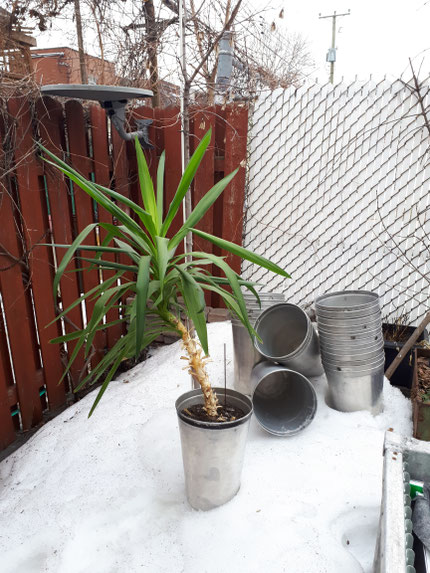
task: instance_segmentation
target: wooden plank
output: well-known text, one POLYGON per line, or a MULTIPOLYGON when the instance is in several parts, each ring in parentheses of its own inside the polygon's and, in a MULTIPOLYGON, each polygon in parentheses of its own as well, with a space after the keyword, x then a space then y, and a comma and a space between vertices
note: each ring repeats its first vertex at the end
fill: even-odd
MULTIPOLYGON (((65 105, 65 111, 69 148, 69 156, 71 165, 86 178, 91 179, 92 165, 88 150, 86 128, 86 121, 82 104, 75 100, 69 100, 65 105)), ((76 185, 73 186, 76 221, 77 226, 76 233, 81 232, 86 226, 95 222, 94 216, 93 201, 90 196, 76 185)), ((80 266, 86 270, 81 274, 83 292, 87 292, 99 284, 100 280, 98 271, 94 269, 88 271, 91 264, 85 261, 79 261, 80 266)), ((93 343, 95 353, 91 360, 92 367, 96 365, 104 355, 106 344, 106 333, 101 330, 96 333, 93 343)), ((85 305, 88 319, 92 314, 95 301, 86 299, 85 305)), ((93 245, 97 243, 95 231, 86 238, 84 243, 93 245)), ((79 251, 79 255, 85 257, 93 257, 95 253, 79 251)))
MULTIPOLYGON (((47 187, 54 242, 60 244, 71 244, 73 238, 72 233, 71 216, 67 183, 61 172, 48 165, 44 165, 45 169, 45 178, 47 187)), ((65 149, 64 134, 63 109, 59 102, 48 96, 36 102, 36 108, 39 121, 39 126, 42 142, 52 152, 63 158, 65 149)), ((76 272, 63 275, 60 285, 63 307, 66 308, 80 296, 76 272)), ((80 308, 78 305, 68 313, 65 323, 66 332, 73 332, 84 327, 80 308)), ((85 375, 85 359, 82 350, 76 358, 71 369, 72 385, 76 386, 81 375, 85 375)), ((61 261, 65 249, 56 249, 57 261, 61 261)), ((74 343, 68 343, 69 352, 73 351, 74 343)), ((72 270, 75 267, 71 264, 68 268, 72 270)))
MULTIPOLYGON (((115 190, 128 198, 132 198, 129 173, 129 166, 127 154, 127 148, 126 141, 121 138, 116 129, 112 129, 112 151, 113 173, 112 172, 113 183, 115 190)), ((119 262, 123 264, 130 264, 130 258, 126 255, 121 254, 115 258, 119 262)), ((122 278, 122 281, 133 281, 135 277, 133 273, 129 272, 125 272, 122 278)), ((132 215, 131 209, 121 203, 120 207, 125 210, 128 214, 132 215)), ((124 324, 123 329, 124 334, 125 328, 124 324)))
MULTIPOLYGON (((99 106, 90 106, 90 121, 92 133, 93 159, 93 170, 96 183, 111 188, 111 161, 108 150, 108 140, 106 118, 105 111, 99 106)), ((107 337, 107 344, 108 348, 112 348, 122 334, 122 326, 119 324, 108 329, 106 333, 107 337)), ((113 220, 111 214, 99 206, 98 211, 99 221, 112 224, 113 220)), ((112 321, 117 320, 119 316, 118 309, 115 308, 110 310, 107 316, 107 321, 112 321)), ((103 270, 103 280, 113 276, 114 272, 107 270, 103 270)), ((102 259, 114 261, 115 258, 113 254, 107 253, 102 259)), ((100 234, 102 241, 106 234, 104 230, 100 228, 100 234)))
MULTIPOLYGON (((11 388, 15 389, 14 396, 19 404, 23 429, 28 429, 39 422, 42 416, 37 373, 39 362, 29 290, 24 288, 21 260, 24 249, 18 210, 16 210, 18 220, 15 219, 16 200, 13 196, 14 188, 12 176, 5 175, 1 191, 0 212, 0 244, 2 248, 0 252, 0 290, 2 294, 4 314, 1 318, 9 325, 9 342, 17 388, 13 384, 12 374, 5 358, 9 353, 4 344, 2 348, 4 376, 7 380, 6 388, 8 395, 11 388), (26 356, 26 360, 22 360, 22 355, 26 356)), ((4 116, 0 113, 0 141, 6 150, 12 151, 19 143, 14 132, 4 122, 4 116)), ((3 108, 4 113, 10 113, 3 108)), ((27 278, 29 273, 27 269, 27 278)))
MULTIPOLYGON (((214 139, 215 143, 214 172, 214 182, 216 183, 224 177, 225 139, 225 108, 218 105, 215 108, 215 134, 214 139)), ((222 194, 213 205, 213 231, 215 236, 223 237, 224 198, 222 194)), ((225 306, 223 301, 215 292, 212 296, 212 306, 216 308, 225 306)), ((213 272, 215 276, 223 276, 222 272, 218 267, 214 265, 213 272)), ((221 249, 214 245, 213 248, 213 253, 218 256, 222 255, 221 249)), ((224 193, 228 192, 225 189, 224 193)))
MULTIPOLYGON (((245 167, 247 152, 247 141, 248 111, 246 107, 228 106, 226 110, 225 141, 225 176, 239 167, 239 171, 223 193, 223 204, 222 237, 226 240, 242 245, 245 185, 246 171, 245 167)), ((227 252, 227 261, 236 272, 241 273, 241 259, 227 252)))
MULTIPOLYGON (((179 108, 176 107, 166 108, 163 122, 164 138, 166 157, 165 180, 165 215, 174 196, 181 177, 181 127, 179 117, 179 108)), ((167 235, 170 238, 179 230, 183 223, 183 213, 181 207, 174 219, 167 235)), ((179 254, 184 252, 183 243, 181 242, 176 251, 179 254)))
MULTIPOLYGON (((144 149, 145 156, 147 161, 152 181, 156 181, 157 161, 157 157, 155 143, 155 126, 154 122, 148 127, 148 133, 149 141, 154 145, 154 149, 144 149)), ((137 129, 136 120, 139 119, 150 119, 154 120, 154 112, 153 108, 142 106, 132 111, 131 118, 132 116, 131 125, 132 130, 137 129)))
MULTIPOLYGON (((215 108, 206 108, 201 110, 197 109, 193 110, 192 134, 193 152, 203 137, 210 128, 212 129, 212 135, 210 143, 195 176, 192 192, 193 209, 207 192, 211 189, 214 184, 215 140, 215 108)), ((195 227, 207 233, 213 234, 214 230, 214 207, 212 207, 204 216, 195 227)), ((213 245, 214 244, 193 234, 193 251, 202 251, 208 253, 213 253, 213 245)), ((205 293, 206 304, 211 306, 214 293, 205 293)), ((212 265, 207 269, 212 273, 212 265)))
POLYGON ((58 322, 48 327, 47 326, 56 317, 52 289, 54 275, 53 268, 52 251, 50 247, 38 246, 39 243, 49 242, 51 236, 46 203, 44 195, 44 189, 41 183, 41 167, 34 154, 34 145, 31 130, 27 129, 32 123, 31 111, 27 100, 10 99, 8 105, 9 111, 16 120, 16 136, 20 144, 15 149, 16 178, 19 201, 23 222, 24 239, 26 243, 26 250, 29 254, 27 261, 30 269, 31 285, 38 328, 38 333, 44 369, 44 375, 50 408, 56 408, 65 403, 65 383, 58 384, 63 371, 63 365, 61 359, 61 347, 50 344, 49 340, 61 334, 58 322))
POLYGON ((152 142, 155 147, 156 153, 158 158, 160 156, 165 147, 164 136, 163 124, 164 110, 163 108, 154 108, 154 138, 152 142))
POLYGON ((15 440, 15 430, 11 413, 11 406, 17 404, 17 394, 13 384, 13 378, 10 363, 3 318, 0 311, 0 450, 4 449, 15 440), (16 400, 11 404, 9 400, 9 390, 14 388, 15 392, 16 400))
POLYGON ((17 262, 22 257, 22 246, 19 238, 16 233, 17 229, 8 188, 3 190, 2 200, 0 204, 0 219, 2 223, 0 227, 0 243, 5 251, 0 251, 0 267, 3 271, 0 276, 3 301, 16 380, 23 429, 27 430, 42 420, 42 410, 39 398, 39 390, 36 373, 39 367, 37 358, 36 337, 30 303, 25 299, 30 296, 29 290, 24 288, 21 263, 17 262), (25 355, 25 360, 21 359, 25 355))
MULTIPOLYGON (((15 440, 15 429, 11 414, 11 407, 17 405, 18 398, 13 376, 9 352, 7 344, 6 332, 3 313, 0 308, 0 449, 3 449, 15 440), (14 401, 10 400, 15 397, 14 401)), ((3 141, 5 134, 5 127, 3 123, 3 117, 0 113, 0 155, 4 157, 3 141)), ((2 203, 7 189, 5 185, 0 195, 2 203)), ((0 276, 4 273, 8 271, 1 271, 0 276)), ((3 108, 3 102, 0 103, 3 108)))

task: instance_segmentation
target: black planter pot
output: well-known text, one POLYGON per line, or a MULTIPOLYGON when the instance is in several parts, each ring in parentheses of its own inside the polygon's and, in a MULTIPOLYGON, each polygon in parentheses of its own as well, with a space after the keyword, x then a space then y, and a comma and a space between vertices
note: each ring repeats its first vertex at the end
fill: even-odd
MULTIPOLYGON (((389 367, 408 338, 412 335, 415 330, 416 326, 407 326, 401 328, 405 338, 402 342, 386 340, 387 334, 391 339, 393 334, 399 329, 398 325, 387 323, 383 323, 385 362, 385 371, 389 367)), ((412 385, 415 360, 415 355, 414 350, 418 347, 414 345, 407 355, 404 358, 392 376, 390 382, 395 386, 410 392, 412 385)), ((428 340, 428 333, 425 329, 416 342, 424 340, 428 340)))

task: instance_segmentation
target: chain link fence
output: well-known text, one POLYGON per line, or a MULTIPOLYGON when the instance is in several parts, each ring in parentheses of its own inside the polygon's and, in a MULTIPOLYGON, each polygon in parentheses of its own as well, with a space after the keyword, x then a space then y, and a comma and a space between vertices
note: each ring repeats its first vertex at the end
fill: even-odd
POLYGON ((287 270, 292 278, 287 280, 246 262, 243 266, 244 277, 259 283, 265 291, 283 291, 289 301, 302 305, 312 304, 317 296, 330 291, 353 289, 367 289, 380 293, 383 316, 392 319, 407 315, 410 322, 417 322, 428 309, 430 238, 430 224, 428 215, 430 170, 429 161, 430 128, 423 112, 430 104, 428 81, 422 82, 418 92, 401 80, 390 82, 354 83, 350 85, 315 85, 263 94, 255 104, 250 127, 249 166, 244 235, 244 245, 269 258, 287 270))

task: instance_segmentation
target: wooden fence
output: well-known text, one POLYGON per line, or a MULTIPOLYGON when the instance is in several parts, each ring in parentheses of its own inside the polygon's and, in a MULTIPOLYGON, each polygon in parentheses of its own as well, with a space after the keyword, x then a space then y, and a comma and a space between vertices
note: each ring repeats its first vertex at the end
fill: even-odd
MULTIPOLYGON (((51 98, 36 99, 17 96, 0 102, 0 334, 0 451, 15 440, 17 433, 24 432, 42 421, 45 413, 63 407, 82 373, 91 365, 95 365, 122 334, 122 325, 100 332, 94 342, 94 351, 89 365, 81 354, 75 362, 69 379, 58 385, 67 358, 65 347, 49 344, 49 340, 61 334, 60 321, 46 328, 59 311, 54 306, 52 283, 58 258, 64 253, 39 243, 70 243, 82 228, 92 222, 112 222, 112 217, 104 210, 96 207, 84 192, 68 183, 55 169, 41 161, 37 154, 34 140, 40 140, 53 152, 67 159, 73 167, 102 185, 111 186, 136 202, 140 202, 133 144, 124 142, 110 124, 103 109, 97 105, 87 107, 74 100, 63 103, 51 98)), ((217 181, 242 163, 239 173, 199 226, 226 239, 241 244, 247 132, 247 108, 239 106, 223 108, 197 108, 192 110, 192 147, 196 145, 207 130, 212 126, 212 142, 195 179, 192 190, 193 204, 217 181)), ((172 198, 181 176, 179 109, 175 108, 160 109, 140 108, 131 114, 130 128, 135 118, 152 118, 153 122, 149 129, 149 137, 155 148, 146 152, 151 174, 155 175, 161 150, 166 150, 165 205, 172 198)), ((61 281, 61 304, 65 307, 101 280, 96 270, 84 273, 68 273, 61 281)), ((82 327, 94 303, 87 303, 85 308, 75 307, 64 326, 67 333, 82 327)), ((212 249, 211 245, 195 238, 195 247, 212 249)), ((181 225, 181 213, 174 222, 173 231, 181 225)), ((216 307, 219 301, 212 297, 208 303, 216 307)), ((238 271, 239 260, 229 260, 238 271)), ((97 239, 98 228, 88 242, 97 239)), ((104 271, 102 281, 110 275, 104 271)), ((69 343, 68 353, 74 348, 69 343)))

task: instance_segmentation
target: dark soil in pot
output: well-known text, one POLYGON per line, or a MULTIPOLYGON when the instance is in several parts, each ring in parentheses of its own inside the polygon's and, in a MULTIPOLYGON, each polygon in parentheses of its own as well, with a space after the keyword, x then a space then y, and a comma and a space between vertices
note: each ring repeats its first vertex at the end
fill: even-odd
POLYGON ((192 419, 198 420, 206 422, 217 422, 234 421, 239 419, 245 416, 245 412, 241 409, 237 407, 228 405, 226 406, 222 405, 218 410, 218 417, 216 418, 208 416, 202 404, 197 404, 183 410, 182 411, 183 414, 192 419))

